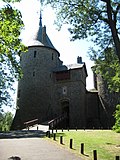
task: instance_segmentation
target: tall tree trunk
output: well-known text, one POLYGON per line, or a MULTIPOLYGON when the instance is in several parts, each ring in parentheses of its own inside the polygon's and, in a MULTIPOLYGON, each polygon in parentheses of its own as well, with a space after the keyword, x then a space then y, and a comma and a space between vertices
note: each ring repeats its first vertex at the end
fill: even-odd
POLYGON ((118 20, 114 19, 113 20, 112 9, 110 0, 106 0, 103 2, 106 2, 107 6, 107 12, 109 24, 112 34, 113 40, 115 45, 116 53, 119 59, 119 63, 120 61, 120 40, 118 36, 118 33, 116 27, 116 21, 118 20))

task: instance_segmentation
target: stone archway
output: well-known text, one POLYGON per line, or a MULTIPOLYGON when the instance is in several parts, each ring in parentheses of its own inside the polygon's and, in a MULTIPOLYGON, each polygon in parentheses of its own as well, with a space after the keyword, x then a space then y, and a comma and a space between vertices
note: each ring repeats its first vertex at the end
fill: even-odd
POLYGON ((67 99, 63 99, 62 101, 61 99, 61 104, 62 114, 66 114, 67 115, 66 120, 66 126, 69 127, 69 100, 67 99))

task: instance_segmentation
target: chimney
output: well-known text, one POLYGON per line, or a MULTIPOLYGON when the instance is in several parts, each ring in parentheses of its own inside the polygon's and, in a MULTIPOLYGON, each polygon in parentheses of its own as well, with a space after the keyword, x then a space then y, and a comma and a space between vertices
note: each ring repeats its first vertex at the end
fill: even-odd
POLYGON ((42 29, 42 42, 44 45, 46 38, 46 27, 45 25, 42 29))
POLYGON ((79 57, 78 55, 77 59, 77 63, 82 64, 83 62, 82 61, 82 57, 79 57))

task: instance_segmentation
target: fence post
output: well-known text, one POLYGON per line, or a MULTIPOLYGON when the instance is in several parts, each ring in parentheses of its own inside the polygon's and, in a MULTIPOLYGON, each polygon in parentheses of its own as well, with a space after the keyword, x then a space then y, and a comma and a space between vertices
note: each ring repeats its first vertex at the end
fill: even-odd
POLYGON ((54 131, 52 127, 52 135, 54 131))
POLYGON ((48 131, 48 138, 50 138, 50 131, 48 131))
POLYGON ((54 132, 53 136, 53 139, 56 140, 56 134, 54 132))
POLYGON ((115 160, 120 160, 119 155, 118 157, 117 155, 115 160))
POLYGON ((38 125, 37 127, 37 131, 39 129, 38 125))
POLYGON ((73 145, 73 139, 70 139, 70 149, 74 148, 72 147, 73 145))
POLYGON ((63 144, 63 136, 60 136, 60 144, 63 144))
POLYGON ((81 154, 84 154, 84 143, 81 143, 81 154))
POLYGON ((97 160, 97 151, 95 150, 93 150, 93 160, 97 160))

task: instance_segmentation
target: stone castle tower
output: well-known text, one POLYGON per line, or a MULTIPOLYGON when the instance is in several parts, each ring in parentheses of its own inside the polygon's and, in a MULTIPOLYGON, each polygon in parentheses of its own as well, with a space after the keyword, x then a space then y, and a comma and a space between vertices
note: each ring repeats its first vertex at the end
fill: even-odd
POLYGON ((37 119, 39 124, 47 123, 54 120, 62 119, 61 121, 62 123, 53 127, 85 128, 98 128, 102 127, 105 128, 112 127, 114 123, 114 119, 113 114, 115 110, 115 104, 120 101, 119 95, 114 94, 109 92, 105 84, 99 75, 94 75, 94 79, 95 89, 92 91, 86 91, 86 81, 87 73, 86 66, 81 57, 77 57, 77 64, 63 65, 63 63, 60 59, 60 54, 55 48, 51 41, 46 32, 46 27, 42 25, 42 19, 40 15, 39 26, 37 31, 35 34, 34 38, 30 40, 27 53, 22 53, 21 60, 21 65, 23 72, 23 76, 18 85, 17 104, 17 108, 16 112, 11 128, 12 130, 21 129, 25 127, 25 122, 37 119))
POLYGON ((77 58, 77 63, 66 66, 65 67, 60 59, 60 54, 55 48, 49 38, 46 32, 46 27, 42 25, 42 19, 40 15, 39 28, 34 38, 30 42, 28 48, 28 53, 22 53, 21 61, 21 65, 23 72, 23 78, 19 82, 18 86, 17 103, 17 108, 15 116, 12 125, 12 129, 19 129, 24 128, 24 122, 32 120, 37 118, 40 124, 41 123, 51 120, 61 115, 66 114, 67 116, 67 121, 66 125, 73 129, 76 125, 78 128, 85 126, 86 119, 85 115, 86 97, 86 81, 87 73, 85 63, 82 62, 82 58, 80 57, 77 58))
POLYGON ((104 122, 104 126, 109 126, 109 127, 114 125, 115 123, 114 114, 116 109, 116 105, 119 104, 120 104, 120 93, 118 92, 111 92, 108 87, 107 83, 103 78, 100 73, 98 74, 97 75, 94 71, 94 77, 95 81, 94 86, 96 89, 97 91, 98 89, 98 94, 101 105, 103 109, 101 112, 102 118, 104 122))

